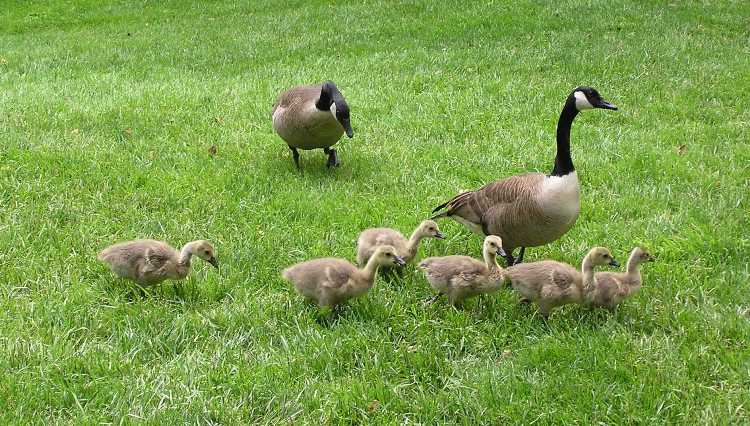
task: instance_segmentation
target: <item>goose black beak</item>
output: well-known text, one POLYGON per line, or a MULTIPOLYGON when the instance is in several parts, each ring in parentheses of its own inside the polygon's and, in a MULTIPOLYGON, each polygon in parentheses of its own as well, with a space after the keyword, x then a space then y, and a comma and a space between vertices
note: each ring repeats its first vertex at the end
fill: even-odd
POLYGON ((606 101, 602 99, 594 106, 596 108, 612 110, 618 110, 617 106, 606 101))
POLYGON ((398 266, 402 266, 406 265, 406 264, 405 260, 401 257, 399 256, 395 256, 394 259, 394 263, 398 266))
POLYGON ((502 247, 500 247, 497 252, 497 254, 503 257, 507 257, 507 253, 505 251, 502 247))
POLYGON ((445 239, 445 236, 442 232, 438 231, 437 231, 434 236, 436 238, 441 239, 445 239))
POLYGON ((218 259, 217 261, 216 257, 210 257, 212 258, 208 259, 208 262, 212 265, 217 269, 219 268, 218 263, 218 259))
POLYGON ((346 119, 344 119, 340 120, 340 123, 344 129, 346 134, 348 138, 352 138, 353 136, 353 130, 351 126, 350 121, 347 117, 346 119))
POLYGON ((609 263, 610 266, 616 267, 620 267, 620 263, 618 262, 614 259, 612 259, 609 263))

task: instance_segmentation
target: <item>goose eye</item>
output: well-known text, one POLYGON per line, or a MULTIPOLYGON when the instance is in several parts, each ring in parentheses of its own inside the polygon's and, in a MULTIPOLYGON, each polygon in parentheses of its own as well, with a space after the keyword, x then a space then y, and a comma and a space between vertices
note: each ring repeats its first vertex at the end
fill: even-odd
POLYGON ((209 251, 207 250, 205 250, 205 254, 208 255, 209 255, 209 251))

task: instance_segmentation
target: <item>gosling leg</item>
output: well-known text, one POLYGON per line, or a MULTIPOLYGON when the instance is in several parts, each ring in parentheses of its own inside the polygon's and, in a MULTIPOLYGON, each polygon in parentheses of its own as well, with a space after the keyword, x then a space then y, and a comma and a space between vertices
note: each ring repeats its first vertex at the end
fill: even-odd
POLYGON ((442 293, 439 293, 434 296, 428 299, 424 302, 424 305, 429 305, 433 303, 439 299, 442 295, 442 293))

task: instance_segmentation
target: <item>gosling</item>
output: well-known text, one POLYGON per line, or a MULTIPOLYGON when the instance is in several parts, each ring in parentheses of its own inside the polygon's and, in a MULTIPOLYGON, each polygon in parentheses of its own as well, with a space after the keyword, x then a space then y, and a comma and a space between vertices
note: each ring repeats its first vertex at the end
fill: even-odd
POLYGON ((364 231, 360 234, 357 244, 357 261, 360 266, 365 265, 378 246, 383 245, 390 245, 394 247, 398 255, 408 264, 416 256, 420 242, 425 238, 430 238, 445 239, 444 234, 440 232, 437 223, 431 220, 425 220, 415 229, 408 240, 399 232, 393 229, 387 228, 371 228, 364 231))
POLYGON ((418 266, 423 269, 430 286, 439 293, 426 303, 431 303, 438 299, 443 294, 447 295, 449 303, 454 306, 459 306, 467 299, 485 293, 489 293, 499 290, 504 282, 504 275, 503 270, 497 263, 496 258, 498 254, 503 255, 502 242, 501 238, 496 236, 486 236, 483 245, 483 253, 484 263, 471 257, 458 255, 441 257, 431 257, 422 261, 418 266))
POLYGON ((208 241, 198 240, 187 243, 179 252, 165 242, 147 239, 140 239, 116 244, 103 249, 97 256, 98 260, 108 265, 112 272, 119 277, 131 280, 143 287, 155 285, 167 279, 176 280, 181 280, 186 277, 190 269, 192 256, 194 255, 208 262, 218 269, 218 262, 216 258, 214 249, 208 241))
POLYGON ((359 297, 365 293, 373 286, 378 267, 383 266, 402 266, 406 263, 397 253, 394 247, 386 245, 377 248, 363 269, 359 269, 346 260, 337 258, 324 258, 311 260, 294 265, 282 271, 282 277, 293 284, 299 293, 309 301, 315 303, 321 308, 328 307, 333 308, 352 298, 359 297))
POLYGON ((548 260, 514 265, 505 269, 505 276, 515 290, 521 294, 523 302, 533 301, 538 304, 540 313, 546 320, 553 309, 571 303, 581 303, 584 299, 585 290, 583 281, 583 277, 587 272, 592 274, 595 266, 604 265, 619 266, 618 262, 614 259, 608 249, 601 247, 594 247, 584 258, 582 264, 582 274, 569 264, 548 260))
POLYGON ((636 293, 640 290, 642 282, 639 266, 643 263, 648 262, 652 262, 656 259, 645 249, 636 246, 631 252, 627 263, 625 272, 598 272, 590 276, 583 275, 584 287, 587 291, 586 298, 586 304, 592 307, 602 307, 612 311, 625 299, 636 293))

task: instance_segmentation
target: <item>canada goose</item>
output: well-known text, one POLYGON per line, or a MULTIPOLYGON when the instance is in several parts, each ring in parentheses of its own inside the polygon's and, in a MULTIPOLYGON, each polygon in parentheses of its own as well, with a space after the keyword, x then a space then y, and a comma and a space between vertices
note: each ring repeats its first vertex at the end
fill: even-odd
POLYGON ((143 286, 150 286, 161 282, 167 279, 178 280, 184 279, 189 273, 191 257, 194 255, 210 263, 218 270, 218 262, 216 258, 214 249, 208 241, 198 240, 187 243, 179 252, 165 242, 147 239, 142 239, 115 244, 104 249, 98 254, 97 258, 108 265, 111 270, 119 277, 129 279, 143 286))
POLYGON ((503 269, 497 264, 496 257, 498 253, 502 253, 502 240, 496 236, 487 236, 484 241, 483 248, 484 263, 471 257, 458 255, 441 257, 431 257, 422 261, 418 266, 423 269, 430 286, 439 293, 428 302, 432 302, 444 294, 448 295, 448 300, 451 305, 459 305, 466 299, 484 293, 492 292, 500 289, 503 283, 503 269))
POLYGON ((557 240, 571 228, 578 217, 580 206, 578 178, 573 165, 570 149, 570 131, 573 120, 580 111, 596 108, 616 110, 616 106, 604 100, 594 88, 582 86, 572 90, 566 101, 557 125, 557 152, 552 172, 548 175, 541 173, 525 173, 489 183, 477 190, 463 192, 434 209, 433 213, 446 209, 432 218, 450 217, 479 235, 499 235, 503 240, 508 267, 516 262, 512 254, 515 248, 520 247, 518 263, 522 262, 525 247, 540 246, 557 240))
POLYGON ((299 169, 299 154, 297 149, 309 150, 322 148, 328 156, 327 167, 335 167, 339 165, 335 149, 331 148, 341 137, 344 131, 349 138, 353 138, 353 131, 350 124, 350 110, 343 96, 336 86, 332 81, 326 81, 322 85, 304 86, 298 86, 281 93, 278 97, 272 112, 273 125, 274 129, 287 144, 292 152, 295 165, 299 169))
POLYGON ((552 309, 570 303, 579 303, 583 301, 585 291, 582 276, 588 272, 592 273, 595 266, 603 265, 620 266, 611 255, 608 249, 600 247, 594 247, 584 258, 582 264, 583 274, 569 264, 549 260, 518 264, 505 269, 505 279, 511 283, 513 288, 521 294, 523 301, 533 301, 538 304, 540 313, 547 319, 552 309))
POLYGON ((423 238, 429 237, 441 239, 445 238, 439 229, 437 223, 431 220, 425 220, 415 229, 408 240, 399 232, 393 229, 387 228, 371 228, 364 231, 360 234, 357 244, 357 261, 360 266, 365 265, 378 246, 383 245, 390 245, 394 247, 398 255, 403 258, 406 263, 410 262, 415 256, 420 243, 423 238))
POLYGON ((298 292, 310 301, 316 302, 320 307, 333 307, 351 298, 357 297, 368 291, 373 285, 378 266, 402 266, 406 263, 397 253, 394 247, 385 245, 378 247, 363 269, 359 269, 346 260, 337 258, 321 258, 299 263, 288 268, 282 272, 282 277, 289 282, 293 283, 298 292))
POLYGON ((584 275, 584 288, 586 292, 585 300, 588 305, 594 307, 602 307, 612 310, 622 301, 640 290, 642 281, 639 269, 640 264, 646 262, 654 262, 654 257, 647 251, 639 247, 635 247, 631 252, 627 263, 625 272, 597 272, 594 274, 584 275))

